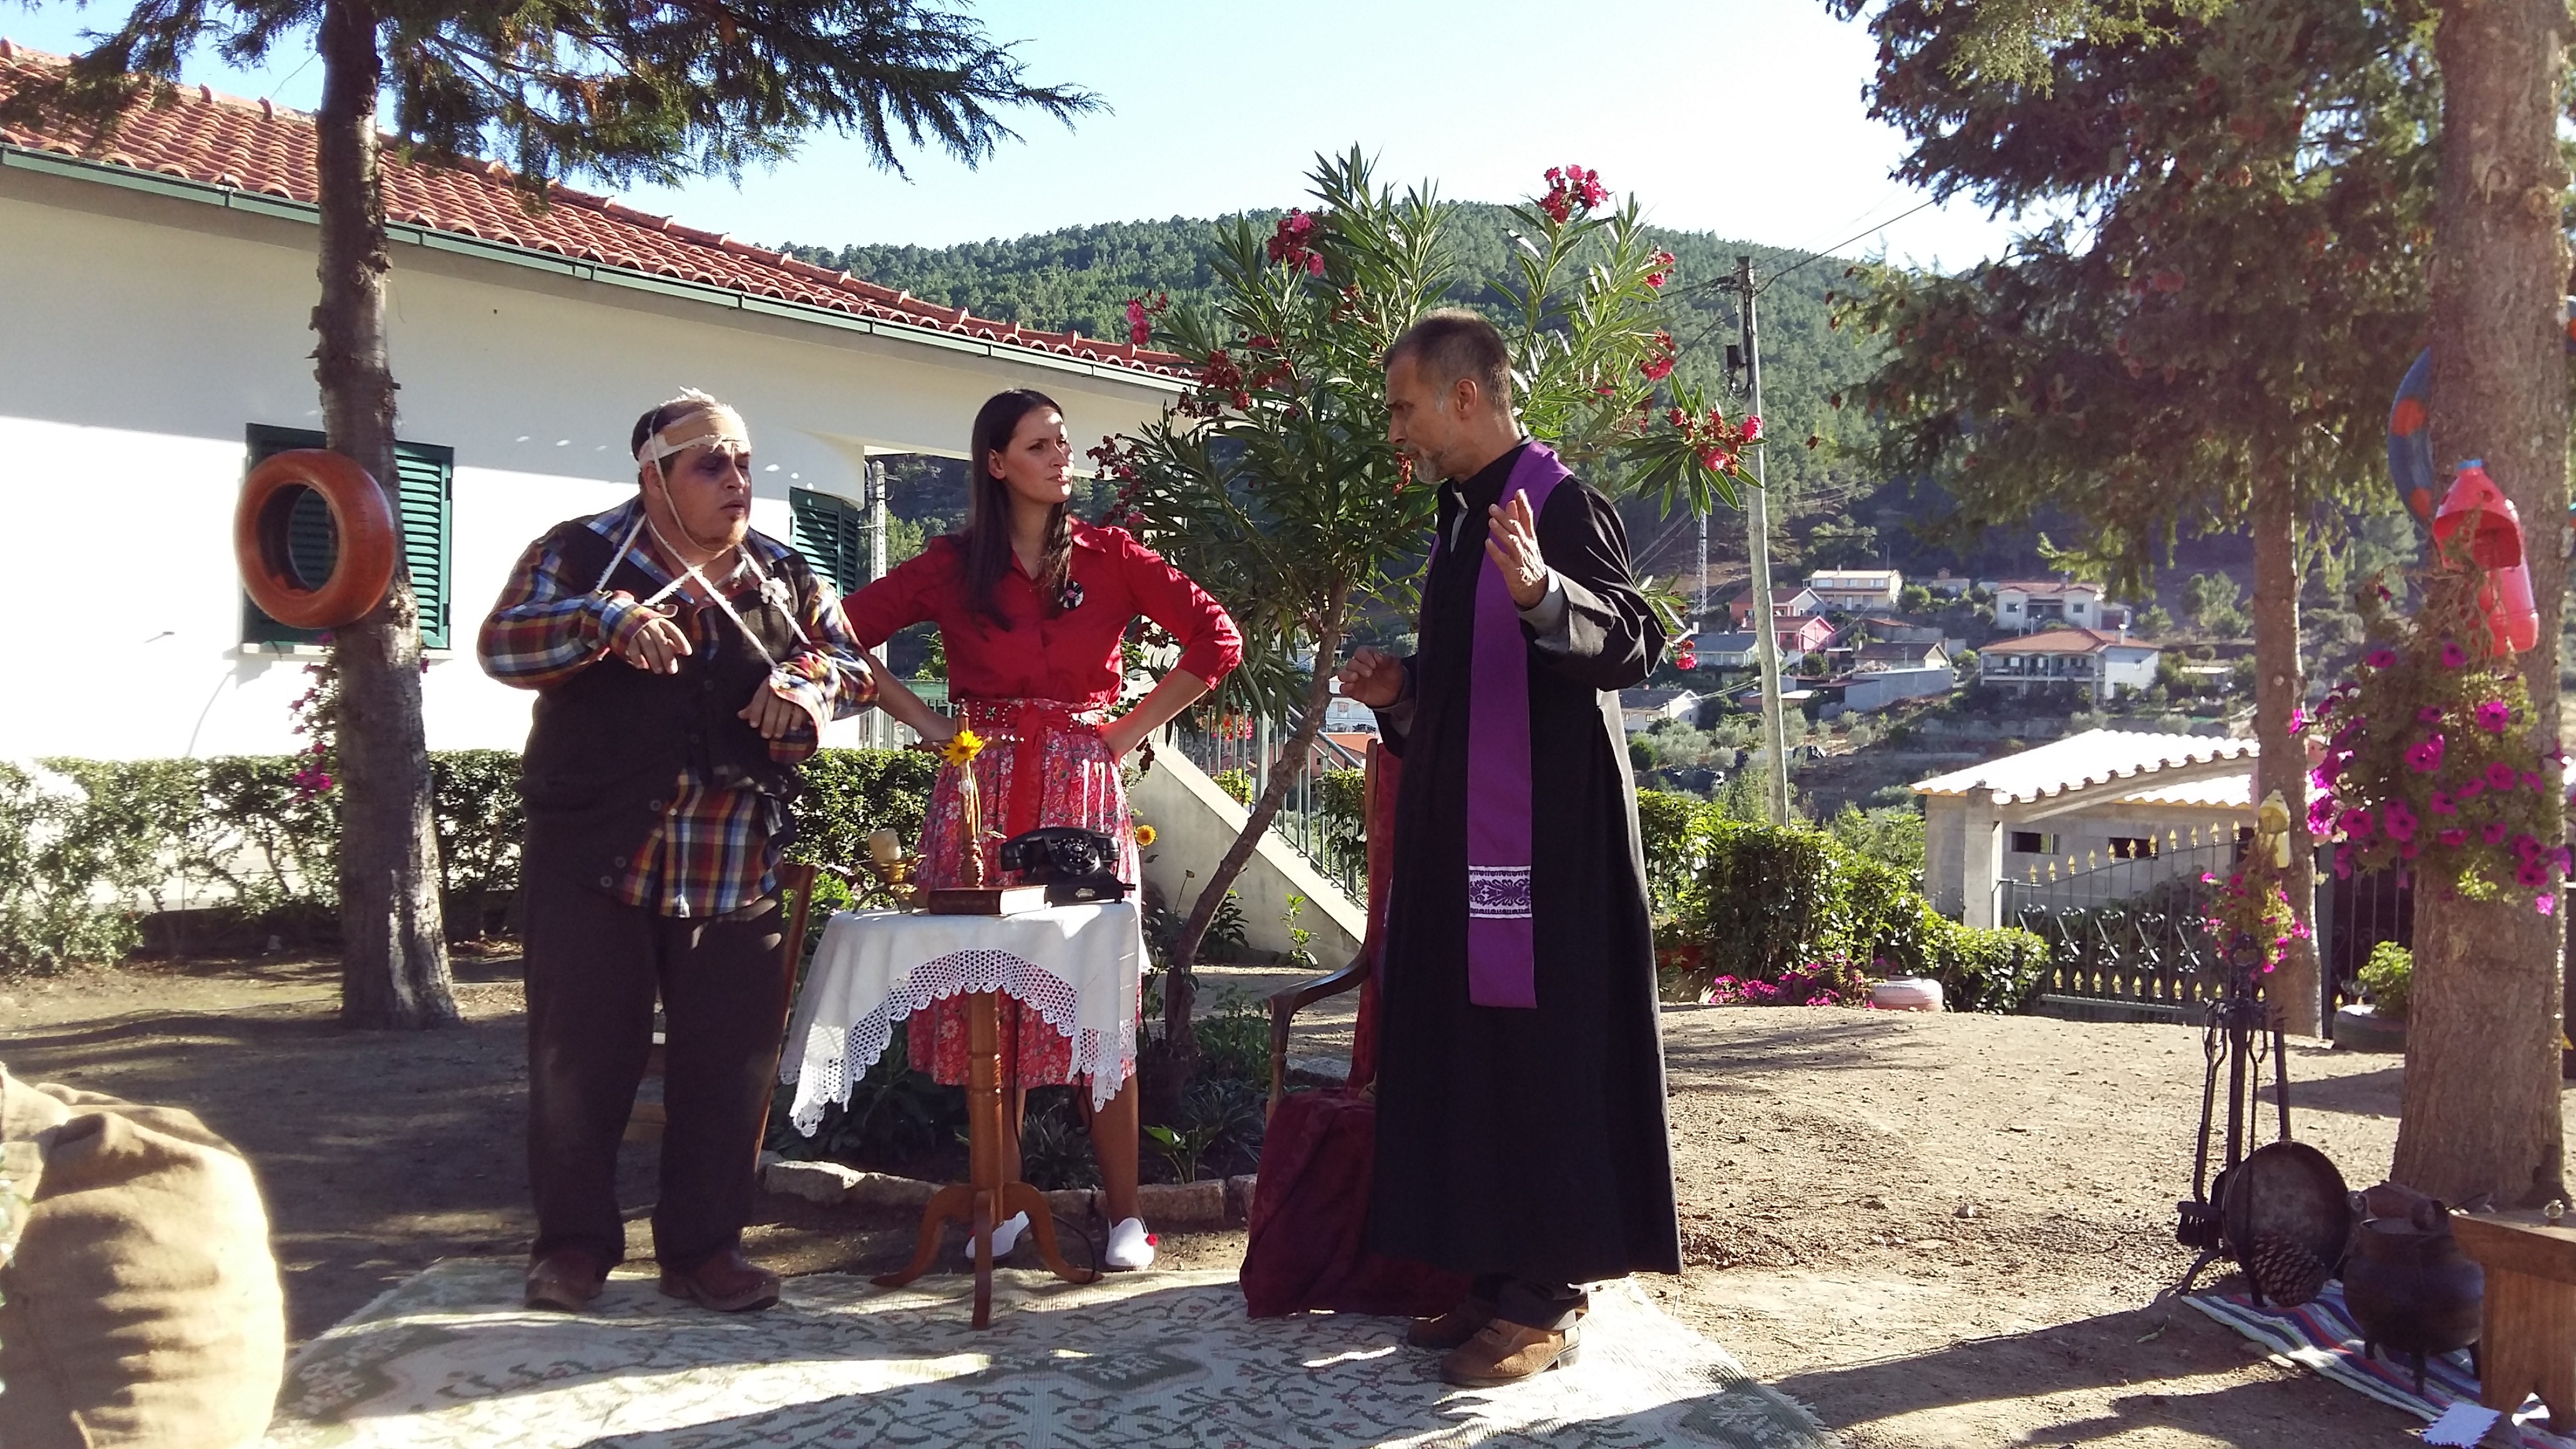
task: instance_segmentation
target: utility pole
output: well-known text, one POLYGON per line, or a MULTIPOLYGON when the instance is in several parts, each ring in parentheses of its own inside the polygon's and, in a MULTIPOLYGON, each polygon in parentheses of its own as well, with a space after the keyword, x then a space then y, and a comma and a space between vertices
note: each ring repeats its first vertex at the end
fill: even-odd
MULTIPOLYGON (((868 577, 871 582, 885 577, 888 570, 887 553, 888 504, 885 464, 873 457, 864 464, 863 477, 868 513, 869 564, 868 577)), ((882 709, 867 711, 869 746, 878 749, 891 748, 894 743, 890 720, 882 709)))
MULTIPOLYGON (((1776 622, 1772 613, 1773 588, 1769 548, 1765 448, 1757 447, 1753 454, 1754 481, 1747 502, 1753 610, 1761 684, 1769 819, 1775 825, 1787 825, 1790 819, 1785 731, 1776 622)), ((1751 257, 1739 256, 1735 279, 1741 306, 1742 342, 1747 378, 1749 416, 1761 416, 1762 400, 1755 285, 1751 257)))

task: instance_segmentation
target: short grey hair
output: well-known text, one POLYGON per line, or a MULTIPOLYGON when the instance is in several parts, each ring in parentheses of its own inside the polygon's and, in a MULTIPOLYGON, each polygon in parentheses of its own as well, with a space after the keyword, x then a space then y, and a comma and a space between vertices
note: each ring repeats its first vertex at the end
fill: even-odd
POLYGON ((1498 329, 1482 315, 1465 308, 1442 308, 1420 316, 1389 348, 1384 359, 1389 368, 1406 357, 1445 393, 1460 379, 1474 379, 1489 407, 1508 411, 1512 396, 1509 350, 1498 329))

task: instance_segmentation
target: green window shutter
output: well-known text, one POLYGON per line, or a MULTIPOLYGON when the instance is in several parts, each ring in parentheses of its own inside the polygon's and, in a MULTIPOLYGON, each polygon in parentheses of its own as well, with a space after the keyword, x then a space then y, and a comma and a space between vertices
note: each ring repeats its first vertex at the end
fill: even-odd
MULTIPOLYGON (((419 600, 423 641, 428 648, 447 648, 450 607, 450 551, 453 450, 445 447, 397 442, 397 521, 403 532, 403 562, 419 600)), ((297 573, 310 585, 325 579, 336 562, 337 542, 325 503, 308 490, 297 499, 290 516, 289 551, 297 573)), ((253 424, 247 432, 249 466, 254 466, 279 452, 327 446, 323 433, 253 424)), ((245 644, 319 643, 321 632, 288 627, 267 615, 245 596, 242 605, 245 644)))
POLYGON ((420 627, 424 648, 448 648, 450 617, 450 574, 453 449, 412 443, 396 443, 398 518, 403 537, 402 558, 418 603, 420 627))
POLYGON ((793 488, 789 491, 794 545, 818 573, 831 580, 844 596, 856 592, 867 580, 868 556, 862 514, 852 503, 835 495, 793 488))

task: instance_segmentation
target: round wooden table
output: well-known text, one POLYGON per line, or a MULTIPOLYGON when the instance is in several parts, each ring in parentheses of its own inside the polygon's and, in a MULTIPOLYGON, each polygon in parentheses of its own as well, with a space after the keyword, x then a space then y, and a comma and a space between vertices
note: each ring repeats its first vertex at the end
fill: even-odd
POLYGON ((1000 1073, 999 997, 1009 994, 1070 1039, 1075 1077, 1090 1076, 1095 1109, 1106 1105, 1132 1071, 1143 952, 1139 914, 1131 901, 1046 908, 1002 917, 916 914, 886 911, 840 913, 829 922, 799 994, 781 1064, 781 1081, 796 1086, 790 1120, 804 1133, 816 1131, 826 1104, 846 1104, 852 1086, 880 1057, 897 1022, 940 998, 963 995, 968 1004, 969 1179, 939 1189, 925 1209, 914 1258, 901 1270, 873 1280, 883 1287, 903 1286, 925 1273, 934 1261, 946 1222, 965 1224, 976 1252, 975 1327, 990 1326, 993 1230, 1015 1212, 1027 1212, 1042 1262, 1066 1281, 1091 1282, 1097 1271, 1073 1268, 1061 1255, 1046 1197, 1006 1168, 1005 1086, 1000 1073))

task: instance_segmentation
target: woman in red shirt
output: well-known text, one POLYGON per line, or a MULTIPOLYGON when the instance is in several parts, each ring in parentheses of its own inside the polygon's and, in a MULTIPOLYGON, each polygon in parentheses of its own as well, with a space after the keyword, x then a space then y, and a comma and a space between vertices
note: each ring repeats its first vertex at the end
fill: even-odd
MULTIPOLYGON (((1122 529, 1085 524, 1069 517, 1072 452, 1059 406, 1041 393, 1018 389, 990 398, 974 421, 970 450, 970 509, 966 526, 848 598, 845 615, 862 648, 874 649, 903 627, 934 620, 942 636, 957 719, 944 718, 889 680, 879 704, 930 742, 945 741, 962 721, 989 743, 973 763, 988 828, 1009 837, 1041 826, 1078 826, 1108 834, 1117 841, 1122 880, 1142 882, 1120 762, 1127 752, 1208 691, 1241 660, 1240 634, 1220 604, 1122 529), (1121 638, 1139 614, 1159 624, 1182 644, 1177 665, 1127 713, 1108 718, 1122 686, 1121 638)), ((1138 1108, 1132 1076, 1092 1121, 1091 1133, 1114 1226, 1104 1261, 1109 1267, 1143 1267, 1154 1255, 1136 1208, 1138 1108)), ((1006 995, 1001 1001, 1004 1078, 1015 1086, 1014 1123, 1027 1087, 1072 1081, 1071 1044, 1039 1015, 1006 995)), ((965 1082, 965 999, 951 995, 910 1019, 910 1059, 944 1084, 965 1082)), ((954 885, 963 829, 955 769, 943 767, 935 786, 924 844, 926 885, 954 885)), ((995 1254, 1007 1252, 1027 1223, 1023 1214, 996 1233, 995 1254)))

